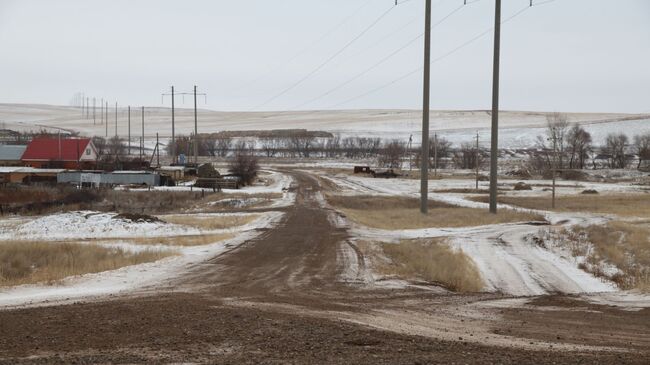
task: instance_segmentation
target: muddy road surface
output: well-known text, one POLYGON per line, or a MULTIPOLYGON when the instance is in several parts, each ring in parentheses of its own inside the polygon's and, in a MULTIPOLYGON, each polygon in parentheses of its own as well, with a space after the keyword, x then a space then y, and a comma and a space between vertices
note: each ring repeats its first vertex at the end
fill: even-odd
POLYGON ((0 364, 134 363, 321 364, 608 364, 647 364, 650 357, 650 310, 628 311, 586 303, 576 298, 556 296, 533 300, 489 294, 456 295, 434 287, 389 287, 368 283, 365 265, 345 231, 332 223, 333 212, 322 206, 321 186, 316 178, 301 172, 292 172, 295 178, 296 204, 288 208, 281 224, 265 231, 258 237, 226 253, 188 269, 187 273, 160 287, 133 295, 61 305, 0 311, 0 364))

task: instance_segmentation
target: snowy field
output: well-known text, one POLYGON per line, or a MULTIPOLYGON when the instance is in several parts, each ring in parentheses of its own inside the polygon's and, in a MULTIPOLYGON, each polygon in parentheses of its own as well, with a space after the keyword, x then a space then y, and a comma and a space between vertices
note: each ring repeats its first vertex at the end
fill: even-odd
MULTIPOLYGON (((597 294, 619 292, 615 284, 577 268, 584 258, 574 257, 563 247, 543 248, 530 242, 527 237, 538 233, 541 227, 525 223, 514 223, 462 228, 435 228, 396 230, 387 230, 372 228, 338 217, 337 224, 348 229, 352 235, 358 239, 394 243, 407 239, 444 237, 449 239, 450 245, 462 251, 475 262, 486 284, 485 290, 519 296, 532 296, 559 292, 576 294, 593 293, 597 294)), ((375 195, 419 197, 419 180, 377 179, 333 173, 315 172, 341 188, 340 195, 375 195)), ((466 200, 468 194, 452 193, 437 193, 433 191, 462 188, 474 189, 474 180, 443 179, 430 182, 430 198, 463 207, 487 209, 487 204, 466 200)), ((539 211, 551 223, 565 226, 602 224, 612 219, 606 215, 586 213, 558 213, 539 211)), ((610 184, 561 181, 558 190, 559 194, 575 194, 587 189, 596 189, 602 193, 640 192, 640 187, 623 184, 610 184)), ((517 192, 512 191, 507 194, 531 196, 549 196, 549 192, 538 187, 531 191, 517 192)), ((650 306, 650 298, 631 294, 623 301, 640 302, 645 306, 650 306)), ((549 181, 526 181, 530 184, 547 184, 549 181)), ((503 181, 504 187, 512 188, 513 181, 503 181)), ((522 209, 501 204, 499 209, 522 209)), ((479 187, 485 189, 489 186, 483 181, 479 187)), ((607 301, 600 296, 594 296, 595 300, 607 301)))
MULTIPOLYGON (((409 110, 362 110, 294 112, 221 112, 201 110, 199 114, 199 133, 240 130, 305 129, 316 131, 328 131, 345 137, 350 136, 376 137, 406 140, 412 135, 415 143, 419 143, 421 131, 421 112, 409 110)), ((72 107, 19 104, 0 104, 0 129, 5 128, 24 131, 36 131, 40 129, 78 131, 85 135, 105 136, 105 126, 83 117, 80 110, 72 107)), ((431 132, 443 136, 455 144, 472 141, 478 131, 485 144, 489 141, 490 114, 485 111, 433 111, 431 115, 431 132)), ((595 143, 600 144, 608 133, 621 131, 631 134, 650 132, 650 115, 639 115, 596 113, 567 113, 571 122, 583 124, 592 135, 595 143)), ((531 147, 537 135, 543 134, 547 114, 536 112, 504 111, 500 115, 500 139, 502 148, 531 147)), ((152 147, 157 132, 166 141, 171 135, 171 111, 166 108, 157 107, 145 109, 145 136, 147 147, 152 147)), ((176 133, 189 135, 194 129, 193 111, 188 109, 176 109, 176 133)), ((127 110, 118 108, 118 134, 124 139, 127 135, 127 110)), ((132 135, 134 146, 140 135, 140 116, 138 111, 132 114, 132 135)), ((112 109, 109 113, 109 135, 114 133, 114 113, 112 109)))

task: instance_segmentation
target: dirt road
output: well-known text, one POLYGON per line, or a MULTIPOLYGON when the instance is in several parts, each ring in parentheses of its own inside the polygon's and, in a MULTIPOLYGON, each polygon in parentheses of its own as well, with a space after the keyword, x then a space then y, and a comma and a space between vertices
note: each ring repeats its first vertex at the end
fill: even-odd
POLYGON ((589 304, 564 297, 543 298, 528 305, 521 305, 522 300, 490 294, 458 295, 425 288, 380 288, 353 281, 341 281, 341 275, 354 262, 356 272, 363 273, 363 258, 357 257, 345 230, 335 228, 329 218, 330 212, 320 207, 318 197, 321 188, 317 180, 307 174, 295 172, 297 199, 295 206, 287 208, 283 223, 228 253, 191 268, 187 274, 152 292, 109 300, 48 307, 0 311, 0 363, 317 363, 371 364, 392 363, 422 364, 426 363, 535 364, 647 363, 650 345, 650 311, 629 312, 589 304), (588 332, 578 330, 584 325, 588 332))

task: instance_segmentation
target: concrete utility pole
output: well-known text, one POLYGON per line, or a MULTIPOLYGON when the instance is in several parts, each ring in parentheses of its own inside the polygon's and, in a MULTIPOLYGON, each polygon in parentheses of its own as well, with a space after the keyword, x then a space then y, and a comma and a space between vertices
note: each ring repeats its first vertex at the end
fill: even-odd
POLYGON ((93 125, 96 125, 96 99, 97 98, 93 97, 93 125))
POLYGON ((497 214, 497 190, 498 168, 498 136, 499 114, 499 82, 500 60, 500 42, 501 20, 501 0, 495 0, 495 19, 493 73, 492 123, 491 134, 491 149, 490 172, 490 213, 497 214))
POLYGON ((128 154, 130 157, 131 153, 131 108, 132 107, 128 106, 128 154))
POLYGON ((85 112, 86 119, 89 119, 89 97, 86 97, 86 114, 85 112))
POLYGON ((101 102, 101 108, 100 112, 101 116, 101 124, 104 124, 104 101, 102 97, 101 102))
POLYGON ((424 68, 423 113, 422 134, 421 169, 421 205, 420 209, 422 214, 428 214, 428 175, 429 153, 429 131, 430 97, 430 66, 431 26, 431 0, 426 0, 425 13, 424 68))

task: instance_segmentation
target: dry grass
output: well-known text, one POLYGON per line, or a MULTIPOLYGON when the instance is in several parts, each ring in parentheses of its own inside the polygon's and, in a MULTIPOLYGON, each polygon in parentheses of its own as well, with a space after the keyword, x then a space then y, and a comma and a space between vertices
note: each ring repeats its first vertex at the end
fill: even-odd
POLYGON ((383 253, 393 262, 380 268, 386 274, 396 275, 403 278, 418 279, 439 284, 451 290, 459 292, 479 292, 484 285, 479 272, 472 260, 461 251, 455 251, 442 241, 433 240, 425 241, 403 241, 398 244, 382 244, 383 253))
POLYGON ((205 217, 192 215, 178 215, 161 217, 165 222, 175 224, 189 226, 208 231, 222 229, 226 229, 241 226, 250 223, 259 217, 255 214, 251 214, 249 215, 238 215, 216 216, 205 217))
POLYGON ((8 242, 0 244, 0 286, 9 286, 34 283, 53 283, 67 277, 112 270, 127 266, 156 261, 160 259, 174 254, 174 252, 154 250, 134 253, 115 248, 110 248, 94 245, 88 245, 73 243, 65 243, 55 244, 39 242, 8 242))
POLYGON ((235 193, 233 194, 217 193, 207 197, 206 198, 205 202, 196 208, 195 211, 206 212, 216 212, 234 210, 242 210, 254 208, 263 208, 273 203, 273 201, 283 197, 283 193, 267 193, 253 194, 235 193), (233 206, 232 204, 233 200, 240 200, 246 202, 253 202, 241 207, 233 206))
MULTIPOLYGON (((186 236, 162 237, 140 237, 126 240, 129 243, 140 245, 155 245, 178 246, 188 247, 191 246, 199 246, 208 245, 233 238, 236 235, 228 233, 222 233, 220 234, 194 235, 186 236)), ((102 243, 107 243, 110 241, 102 241, 102 243)), ((121 242, 124 240, 118 240, 121 242)))
POLYGON ((545 219, 540 215, 529 213, 517 212, 503 209, 496 215, 489 214, 486 210, 480 209, 459 207, 437 201, 429 201, 429 214, 425 216, 420 213, 418 199, 402 197, 351 196, 328 196, 327 199, 330 204, 341 211, 350 219, 358 223, 369 227, 387 230, 453 227, 464 227, 527 221, 541 221, 545 219))
POLYGON ((623 273, 612 278, 622 289, 640 289, 646 291, 650 291, 650 225, 644 224, 615 221, 603 226, 591 226, 579 229, 586 232, 588 241, 593 244, 595 253, 588 259, 592 264, 603 260, 618 267, 623 273))
MULTIPOLYGON (((633 217, 650 218, 650 194, 623 194, 601 195, 585 195, 563 196, 557 197, 555 211, 572 212, 586 212, 610 214, 618 215, 624 217, 633 217)), ((530 209, 552 210, 550 192, 548 197, 510 197, 504 196, 498 197, 498 202, 530 209)), ((487 202, 489 197, 472 197, 471 200, 481 202, 487 202)))

